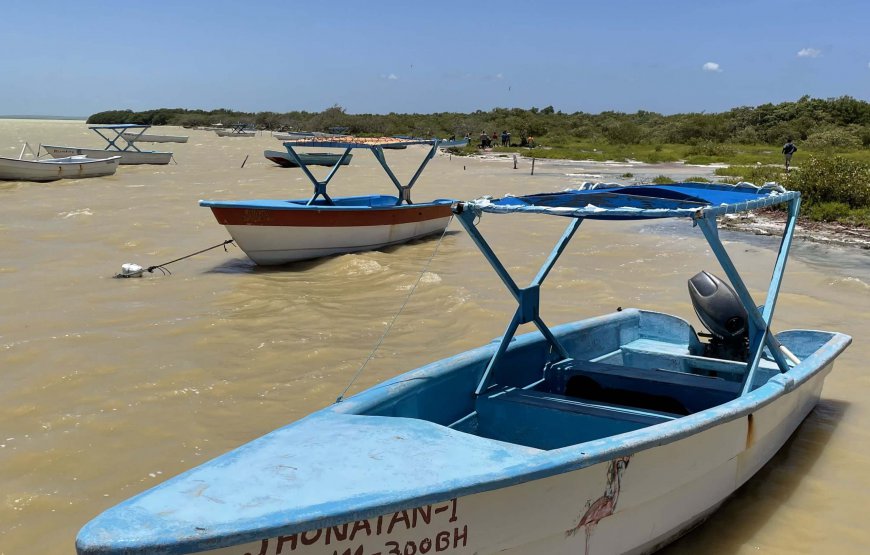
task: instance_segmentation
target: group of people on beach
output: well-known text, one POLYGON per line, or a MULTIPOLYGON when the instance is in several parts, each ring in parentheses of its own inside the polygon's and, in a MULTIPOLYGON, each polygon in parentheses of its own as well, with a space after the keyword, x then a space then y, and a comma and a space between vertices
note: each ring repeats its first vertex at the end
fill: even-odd
MULTIPOLYGON (((485 131, 480 134, 480 141, 479 148, 490 148, 499 141, 499 136, 495 131, 490 135, 485 131)), ((510 138, 511 140, 511 133, 506 130, 503 130, 500 137, 500 142, 501 146, 507 147, 511 145, 510 138)))
MULTIPOLYGON (((498 144, 500 139, 500 145, 504 147, 508 147, 512 146, 511 139, 512 135, 508 130, 502 130, 500 137, 495 131, 491 135, 485 131, 481 133, 480 138, 479 148, 490 148, 494 145, 498 144)), ((528 140, 524 135, 522 142, 519 146, 528 146, 528 140)))

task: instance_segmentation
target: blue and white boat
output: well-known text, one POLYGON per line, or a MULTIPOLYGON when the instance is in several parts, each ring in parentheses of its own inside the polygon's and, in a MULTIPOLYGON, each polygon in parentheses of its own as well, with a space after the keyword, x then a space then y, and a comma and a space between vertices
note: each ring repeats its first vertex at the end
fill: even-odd
POLYGON ((794 232, 800 193, 767 188, 688 183, 664 186, 618 187, 456 203, 452 210, 519 305, 501 340, 411 371, 330 406, 163 483, 99 515, 81 530, 76 543, 79 554, 205 553, 227 555, 325 554, 368 555, 445 553, 577 554, 650 553, 692 528, 768 462, 815 405, 835 360, 852 339, 840 333, 801 328, 773 333, 771 324, 794 232), (704 234, 729 283, 703 271, 689 278, 689 294, 698 318, 710 332, 699 334, 685 318, 635 307, 550 328, 539 315, 540 287, 584 220, 684 218, 704 234), (788 219, 763 305, 753 299, 718 236, 716 216, 779 204, 787 205, 788 219), (490 214, 555 215, 568 218, 567 228, 529 286, 519 287, 480 233, 490 214), (537 332, 514 336, 519 325, 533 323, 537 332))
POLYGON ((226 227, 236 244, 256 263, 262 265, 276 265, 337 254, 372 250, 403 243, 444 232, 451 218, 451 199, 437 199, 427 202, 411 203, 411 190, 429 161, 433 158, 442 142, 437 139, 362 138, 346 136, 336 137, 311 137, 285 142, 286 162, 300 168, 313 185, 314 195, 308 199, 258 199, 233 201, 201 200, 200 205, 211 209, 217 221, 226 227), (331 197, 327 192, 328 185, 340 167, 348 164, 353 149, 370 150, 397 191, 397 195, 366 195, 350 197, 331 197), (406 182, 401 182, 390 168, 383 149, 389 145, 430 146, 415 174, 406 182), (324 178, 318 179, 309 169, 323 154, 298 152, 297 147, 312 147, 340 149, 330 156, 332 167, 324 178))

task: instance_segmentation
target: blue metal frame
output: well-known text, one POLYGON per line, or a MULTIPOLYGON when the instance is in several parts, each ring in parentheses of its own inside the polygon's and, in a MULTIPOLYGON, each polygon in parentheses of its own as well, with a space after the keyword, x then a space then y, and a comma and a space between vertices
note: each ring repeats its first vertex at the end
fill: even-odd
POLYGON ((526 323, 533 323, 543 335, 552 349, 556 351, 562 359, 568 358, 569 354, 539 315, 541 285, 576 232, 583 220, 578 218, 571 221, 532 281, 529 286, 523 288, 519 287, 480 233, 474 224, 477 214, 472 210, 464 210, 457 213, 458 219, 518 303, 518 306, 511 321, 506 329, 496 352, 490 360, 474 394, 479 395, 487 388, 492 370, 506 351, 519 326, 526 323))
POLYGON ((126 124, 114 126, 110 125, 90 126, 90 128, 104 139, 109 144, 103 150, 126 151, 130 151, 143 152, 133 143, 151 126, 147 125, 126 124), (129 140, 123 137, 123 133, 131 129, 138 129, 139 131, 134 138, 129 140), (102 133, 101 129, 111 130, 115 133, 114 137, 107 136, 102 133), (116 142, 120 139, 127 143, 125 147, 121 148, 116 142))
POLYGON ((796 196, 788 200, 788 215, 764 305, 760 311, 719 239, 714 210, 710 210, 699 214, 695 219, 705 236, 720 264, 738 295, 749 317, 749 350, 751 361, 744 377, 743 388, 744 394, 752 390, 760 361, 765 347, 776 362, 781 372, 788 372, 789 366, 780 344, 772 334, 770 327, 797 221, 801 197, 796 196))
MULTIPOLYGON (((782 346, 772 333, 770 327, 796 225, 800 204, 800 195, 794 191, 737 204, 725 205, 675 213, 672 217, 690 214, 694 224, 700 228, 718 261, 729 279, 748 315, 750 361, 743 378, 743 395, 752 390, 761 358, 766 348, 782 372, 787 372, 789 368, 782 346), (768 289, 765 305, 759 310, 718 235, 717 216, 787 202, 788 216, 768 289)), ((585 218, 579 214, 575 216, 529 286, 524 288, 518 286, 476 227, 475 221, 482 212, 472 203, 456 203, 454 213, 469 235, 518 303, 517 308, 500 341, 498 348, 489 363, 475 391, 477 396, 488 388, 493 369, 504 354, 521 324, 533 322, 556 353, 563 358, 571 357, 539 316, 540 286, 585 218)))
POLYGON ((370 150, 398 191, 397 205, 405 204, 412 204, 410 193, 412 188, 428 163, 434 157, 441 142, 439 139, 427 140, 410 140, 399 144, 431 144, 431 148, 408 183, 403 185, 395 175, 388 164, 382 146, 356 142, 352 140, 343 141, 338 139, 323 141, 289 141, 283 143, 288 152, 289 157, 299 166, 314 186, 314 193, 306 205, 311 205, 321 196, 330 205, 334 204, 327 192, 327 186, 353 148, 364 148, 370 150), (345 148, 344 152, 323 180, 318 180, 313 174, 294 148, 296 146, 315 146, 335 148, 345 148))

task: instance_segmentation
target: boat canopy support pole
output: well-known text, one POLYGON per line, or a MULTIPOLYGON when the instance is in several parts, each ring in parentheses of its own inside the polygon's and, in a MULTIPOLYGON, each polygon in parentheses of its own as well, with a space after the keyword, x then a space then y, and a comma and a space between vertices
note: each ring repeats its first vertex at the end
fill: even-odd
POLYGON ((744 391, 750 390, 765 346, 767 347, 782 372, 786 372, 789 368, 781 345, 770 331, 770 324, 781 283, 796 220, 799 197, 789 201, 789 218, 774 268, 763 312, 759 311, 757 306, 719 238, 715 218, 702 215, 695 220, 699 225, 722 268, 725 272, 747 312, 749 323, 750 355, 752 361, 744 378, 744 391))
MULTIPOLYGON (((765 303, 762 310, 762 318, 767 325, 764 330, 764 336, 760 342, 761 346, 756 347, 754 360, 743 386, 743 394, 750 392, 755 386, 755 379, 763 345, 767 343, 767 336, 773 336, 770 326, 778 297, 790 249, 794 236, 800 204, 800 196, 788 201, 788 216, 773 271, 765 303)), ((769 351, 783 354, 784 347, 776 341, 776 347, 769 347, 769 351)), ((786 372, 789 367, 777 361, 782 372, 786 372)))
POLYGON ((312 174, 310 170, 292 146, 285 144, 289 156, 300 168, 313 184, 314 188, 314 193, 307 203, 307 205, 312 205, 316 200, 318 196, 322 196, 328 205, 334 205, 334 203, 327 193, 326 189, 329 182, 333 177, 342 163, 350 153, 352 149, 348 147, 323 180, 319 180, 312 174))
POLYGON ((457 212, 459 221, 518 303, 518 306, 511 321, 504 332, 496 352, 490 360, 475 391, 475 395, 479 395, 487 389, 492 371, 509 346, 519 326, 526 323, 534 323, 553 350, 557 352, 562 359, 569 358, 569 353, 554 335, 539 315, 540 299, 540 287, 582 222, 580 218, 572 220, 529 286, 524 288, 519 287, 475 226, 474 222, 476 215, 473 209, 463 209, 457 212))
POLYGON ((135 145, 135 141, 139 139, 148 128, 149 127, 142 127, 136 135, 131 139, 127 139, 123 137, 124 128, 109 128, 115 133, 115 137, 111 138, 103 134, 99 128, 93 127, 90 128, 107 141, 108 143, 104 150, 113 150, 122 151, 128 151, 131 149, 138 152, 142 151, 135 145), (119 139, 124 141, 128 144, 122 149, 117 143, 119 139))
POLYGON ((440 140, 436 139, 433 143, 431 148, 410 180, 407 185, 403 185, 398 179, 392 171, 387 162, 383 149, 379 144, 371 148, 373 154, 381 165, 392 182, 398 191, 398 200, 397 205, 401 205, 403 202, 407 204, 413 204, 410 195, 411 189, 423 171, 430 160, 435 157, 440 140))

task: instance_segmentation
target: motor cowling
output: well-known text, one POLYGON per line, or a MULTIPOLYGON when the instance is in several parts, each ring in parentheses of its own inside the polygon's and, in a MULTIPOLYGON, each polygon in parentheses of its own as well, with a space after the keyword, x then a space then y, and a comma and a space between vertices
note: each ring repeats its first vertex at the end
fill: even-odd
POLYGON ((729 284, 703 270, 688 280, 689 293, 696 315, 710 333, 710 342, 705 345, 705 355, 717 358, 745 361, 747 355, 748 345, 748 320, 747 313, 737 294, 729 284))

